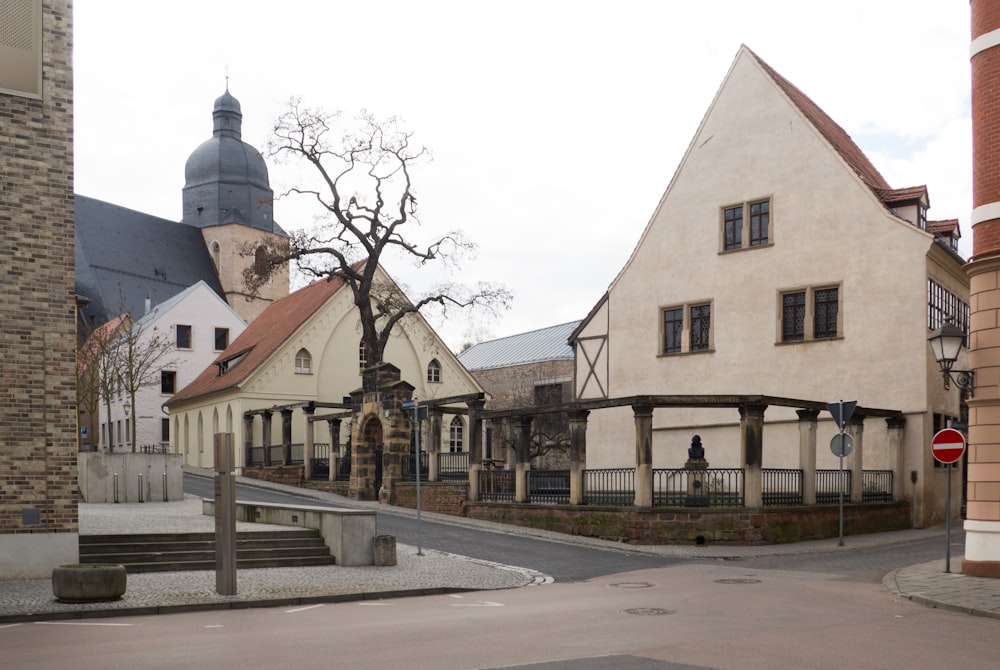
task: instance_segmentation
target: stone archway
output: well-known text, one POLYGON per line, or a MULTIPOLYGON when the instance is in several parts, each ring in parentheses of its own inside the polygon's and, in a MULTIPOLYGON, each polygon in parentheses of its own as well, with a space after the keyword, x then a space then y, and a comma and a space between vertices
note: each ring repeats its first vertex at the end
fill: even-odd
POLYGON ((384 447, 383 426, 377 415, 368 415, 360 423, 360 429, 352 449, 352 462, 349 495, 352 499, 365 500, 377 500, 382 483, 383 468, 382 459, 384 447))

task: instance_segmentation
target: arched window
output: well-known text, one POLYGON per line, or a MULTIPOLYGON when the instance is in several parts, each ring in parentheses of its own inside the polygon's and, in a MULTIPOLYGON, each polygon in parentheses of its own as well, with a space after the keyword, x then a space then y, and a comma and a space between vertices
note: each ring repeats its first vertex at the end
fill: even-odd
POLYGON ((210 253, 217 273, 221 272, 221 244, 217 241, 213 241, 210 245, 210 253))
POLYGON ((368 366, 369 353, 365 342, 362 338, 359 345, 359 370, 363 372, 368 366))
POLYGON ((432 383, 441 383, 441 366, 437 359, 433 359, 428 365, 427 370, 427 382, 432 383))
POLYGON ((311 374, 311 364, 312 360, 309 352, 303 348, 296 353, 295 360, 295 372, 298 374, 311 374))
POLYGON ((261 277, 267 276, 269 272, 268 263, 268 252, 266 248, 260 245, 256 250, 254 254, 254 273, 261 277))
POLYGON ((449 432, 449 449, 451 453, 456 453, 464 451, 464 425, 460 417, 455 416, 450 423, 449 432))

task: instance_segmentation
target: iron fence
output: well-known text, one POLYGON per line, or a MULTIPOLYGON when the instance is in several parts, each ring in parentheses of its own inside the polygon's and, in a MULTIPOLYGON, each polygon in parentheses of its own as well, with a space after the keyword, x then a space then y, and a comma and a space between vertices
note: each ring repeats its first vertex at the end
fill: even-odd
POLYGON ((469 456, 468 452, 457 452, 453 453, 441 453, 437 454, 438 464, 438 479, 444 481, 467 481, 469 469, 469 456))
POLYGON ((862 501, 874 501, 891 502, 893 499, 893 478, 894 474, 892 470, 864 470, 862 473, 862 501))
POLYGON ((247 461, 246 465, 249 467, 262 466, 264 462, 264 447, 252 447, 247 450, 247 461))
POLYGON ((803 471, 799 469, 779 469, 767 468, 762 470, 762 502, 763 506, 798 505, 803 504, 803 471))
MULTIPOLYGON (((413 454, 406 454, 402 456, 401 471, 401 481, 416 481, 417 477, 416 464, 416 459, 413 454)), ((420 480, 427 482, 429 474, 429 454, 425 452, 421 452, 420 457, 420 480)))
POLYGON ((745 501, 744 494, 744 470, 740 468, 709 468, 700 470, 684 468, 680 469, 653 469, 653 506, 688 507, 742 507, 745 501))
POLYGON ((304 444, 292 444, 290 447, 290 465, 300 465, 304 464, 304 457, 305 453, 304 448, 304 444))
POLYGON ((334 460, 335 473, 334 478, 337 481, 349 481, 351 473, 351 457, 336 457, 334 460))
POLYGON ((330 462, 329 458, 330 444, 313 444, 313 458, 311 459, 310 474, 310 479, 322 481, 329 479, 329 474, 330 462))
POLYGON ((569 470, 529 470, 527 474, 528 502, 563 504, 568 504, 570 495, 569 470))
POLYGON ((509 502, 514 500, 515 494, 515 472, 511 470, 497 470, 483 470, 479 472, 479 500, 487 502, 509 502))
POLYGON ((271 465, 279 465, 284 463, 284 445, 272 445, 268 447, 269 455, 269 461, 271 465))
POLYGON ((607 469, 588 469, 583 472, 583 500, 585 504, 592 505, 621 506, 630 506, 634 504, 635 490, 635 468, 611 468, 607 469))
POLYGON ((845 502, 850 499, 852 475, 852 470, 816 470, 816 504, 832 504, 839 503, 841 492, 843 492, 845 502))

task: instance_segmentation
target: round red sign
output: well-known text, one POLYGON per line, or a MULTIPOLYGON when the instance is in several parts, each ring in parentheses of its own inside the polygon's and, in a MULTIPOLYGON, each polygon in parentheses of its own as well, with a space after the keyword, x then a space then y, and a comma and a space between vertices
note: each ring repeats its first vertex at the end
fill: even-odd
POLYGON ((965 451, 966 445, 965 439, 960 431, 949 428, 938 431, 934 436, 932 440, 932 453, 935 459, 944 464, 954 463, 961 458, 965 451))

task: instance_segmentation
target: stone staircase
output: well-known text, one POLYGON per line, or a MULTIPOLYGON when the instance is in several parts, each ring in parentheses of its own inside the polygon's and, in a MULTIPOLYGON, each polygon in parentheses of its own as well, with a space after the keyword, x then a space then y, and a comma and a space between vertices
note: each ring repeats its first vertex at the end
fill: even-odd
MULTIPOLYGON (((80 562, 88 564, 102 563, 123 564, 129 574, 156 572, 196 570, 215 570, 215 533, 171 533, 167 534, 82 535, 79 539, 80 562)), ((335 560, 317 530, 290 530, 286 531, 254 531, 237 533, 237 569, 334 565, 335 560)))

